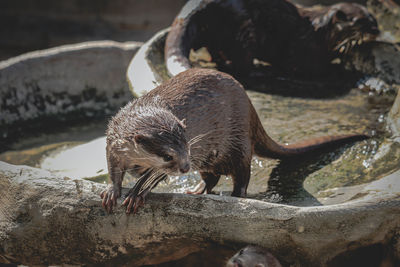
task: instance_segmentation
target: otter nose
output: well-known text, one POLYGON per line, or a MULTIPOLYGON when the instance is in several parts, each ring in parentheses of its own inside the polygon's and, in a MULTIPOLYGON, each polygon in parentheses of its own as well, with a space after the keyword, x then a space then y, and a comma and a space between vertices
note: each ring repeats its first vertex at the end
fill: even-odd
POLYGON ((185 163, 181 165, 179 169, 181 173, 187 173, 190 169, 190 165, 189 163, 185 163))

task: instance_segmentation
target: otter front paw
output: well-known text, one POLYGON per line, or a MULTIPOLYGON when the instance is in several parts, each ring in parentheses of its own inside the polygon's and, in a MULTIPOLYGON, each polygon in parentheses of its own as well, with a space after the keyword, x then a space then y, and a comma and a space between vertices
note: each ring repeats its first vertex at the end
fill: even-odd
POLYGON ((133 212, 134 214, 138 212, 137 211, 139 207, 144 205, 144 196, 140 195, 136 196, 133 194, 129 193, 128 195, 123 202, 122 205, 126 206, 126 214, 130 214, 132 210, 132 206, 133 208, 133 212))
POLYGON ((120 195, 120 190, 114 187, 115 186, 110 186, 109 188, 101 193, 100 196, 102 199, 102 205, 105 210, 109 213, 112 213, 113 206, 116 206, 116 201, 120 195))

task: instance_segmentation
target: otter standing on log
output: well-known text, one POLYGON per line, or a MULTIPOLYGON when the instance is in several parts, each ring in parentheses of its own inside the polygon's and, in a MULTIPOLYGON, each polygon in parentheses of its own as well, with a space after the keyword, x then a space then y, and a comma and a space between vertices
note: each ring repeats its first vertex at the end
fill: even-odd
POLYGON ((288 1, 284 0, 191 0, 183 8, 173 22, 165 44, 165 61, 169 73, 173 76, 191 67, 189 60, 190 49, 207 48, 219 70, 232 74, 236 77, 246 76, 252 68, 254 59, 270 63, 274 70, 287 76, 298 76, 306 78, 330 73, 332 60, 346 53, 353 47, 367 41, 374 40, 379 32, 375 18, 363 6, 353 3, 341 3, 325 7, 307 8, 297 7, 288 1))
POLYGON ((222 174, 232 176, 234 186, 232 196, 245 197, 250 177, 250 165, 253 154, 263 157, 274 158, 287 158, 341 143, 366 138, 361 135, 352 135, 320 138, 293 145, 281 145, 272 140, 265 131, 250 100, 241 84, 228 74, 208 69, 191 69, 172 78, 143 96, 128 103, 109 123, 107 131, 107 157, 109 174, 113 184, 101 194, 103 206, 110 212, 121 194, 121 182, 126 171, 141 176, 136 184, 129 192, 123 204, 127 206, 127 214, 133 208, 135 212, 148 192, 169 175, 177 175, 193 170, 198 170, 203 180, 192 194, 210 193, 222 174))

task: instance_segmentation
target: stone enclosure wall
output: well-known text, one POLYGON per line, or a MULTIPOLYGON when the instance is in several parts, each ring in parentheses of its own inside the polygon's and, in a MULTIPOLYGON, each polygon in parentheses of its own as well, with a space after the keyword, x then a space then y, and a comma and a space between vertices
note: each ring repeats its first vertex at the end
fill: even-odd
POLYGON ((68 1, 38 0, 34 1, 24 0, 15 0, 11 1, 0 1, 0 50, 0 61, 25 52, 79 42, 106 39, 118 41, 145 41, 155 33, 171 24, 175 16, 186 1, 182 0, 100 0, 68 1))

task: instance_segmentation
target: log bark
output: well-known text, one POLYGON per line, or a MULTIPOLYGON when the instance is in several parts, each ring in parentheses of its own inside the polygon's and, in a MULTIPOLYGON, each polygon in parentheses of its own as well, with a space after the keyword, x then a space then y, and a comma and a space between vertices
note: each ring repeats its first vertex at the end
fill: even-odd
POLYGON ((108 214, 102 209, 99 195, 106 185, 63 177, 58 177, 46 171, 29 167, 11 165, 0 161, 0 263, 19 263, 27 265, 80 264, 92 265, 100 263, 111 266, 115 264, 137 266, 145 264, 155 264, 181 258, 193 252, 199 251, 210 244, 257 244, 268 248, 286 262, 308 266, 325 266, 338 255, 348 250, 378 244, 383 244, 389 246, 396 258, 400 253, 398 237, 400 233, 400 200, 397 194, 388 195, 384 198, 369 197, 339 205, 312 207, 298 207, 267 203, 257 200, 211 195, 196 196, 180 194, 151 194, 147 197, 145 206, 136 215, 126 215, 121 207, 112 214, 108 214))

